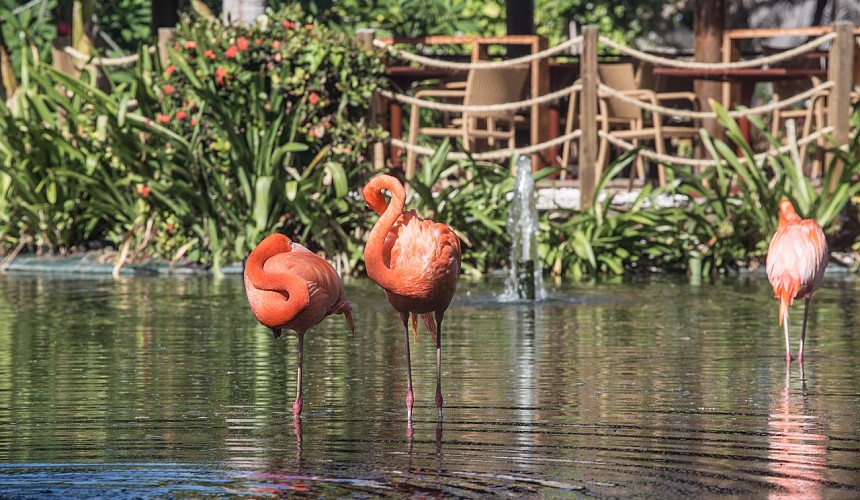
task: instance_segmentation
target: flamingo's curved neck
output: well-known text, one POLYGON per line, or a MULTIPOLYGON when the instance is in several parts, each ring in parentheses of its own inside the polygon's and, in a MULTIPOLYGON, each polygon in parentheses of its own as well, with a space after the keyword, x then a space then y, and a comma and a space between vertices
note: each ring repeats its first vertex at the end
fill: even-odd
POLYGON ((269 322, 282 325, 287 323, 308 306, 310 300, 307 284, 304 279, 294 273, 286 272, 268 272, 264 270, 264 265, 268 259, 279 254, 292 251, 292 245, 290 239, 280 234, 273 234, 268 237, 255 248, 248 257, 246 264, 245 274, 252 285, 255 289, 287 293, 286 305, 277 309, 277 318, 272 318, 269 322))
POLYGON ((383 288, 389 290, 396 288, 400 280, 391 269, 386 266, 383 256, 383 250, 386 237, 398 219, 402 214, 405 207, 405 190, 398 180, 388 175, 381 175, 372 179, 364 188, 363 195, 367 203, 380 217, 375 224, 368 238, 364 253, 366 269, 369 276, 383 288), (386 188, 391 194, 391 201, 386 204, 383 192, 386 188))

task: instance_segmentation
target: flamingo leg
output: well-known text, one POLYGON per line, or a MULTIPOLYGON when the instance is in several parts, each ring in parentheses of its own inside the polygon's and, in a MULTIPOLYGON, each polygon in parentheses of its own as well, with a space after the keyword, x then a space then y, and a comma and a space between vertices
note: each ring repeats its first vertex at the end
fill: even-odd
POLYGON ((408 386, 406 398, 408 426, 412 427, 412 414, 414 398, 411 371, 411 363, 409 341, 409 331, 408 324, 409 312, 401 313, 404 326, 405 338, 405 351, 407 367, 407 382, 408 386))
POLYGON ((788 314, 786 313, 783 319, 784 330, 785 334, 786 356, 786 363, 790 363, 792 359, 790 353, 789 333, 788 320, 788 314))
POLYGON ((808 312, 811 299, 811 296, 808 296, 805 300, 804 313, 802 327, 799 349, 798 358, 798 362, 802 365, 803 361, 803 357, 805 336, 805 331, 807 326, 808 312))
POLYGON ((441 326, 442 322, 441 318, 436 318, 436 404, 438 412, 438 419, 442 421, 443 415, 442 408, 443 400, 441 390, 441 340, 442 328, 441 326))
POLYGON ((297 393, 293 408, 294 417, 300 415, 302 408, 302 399, 301 395, 302 391, 302 373, 303 351, 303 334, 298 332, 297 351, 297 387, 296 391, 297 393))

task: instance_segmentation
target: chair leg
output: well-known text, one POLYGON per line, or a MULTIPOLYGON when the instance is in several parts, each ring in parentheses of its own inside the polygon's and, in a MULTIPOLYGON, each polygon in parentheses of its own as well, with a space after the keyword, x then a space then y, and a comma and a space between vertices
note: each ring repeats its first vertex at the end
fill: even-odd
MULTIPOLYGON (((655 150, 657 154, 664 155, 665 153, 665 147, 661 133, 655 137, 655 150)), ((665 167, 663 164, 658 162, 657 166, 658 174, 658 182, 659 186, 664 186, 666 182, 665 167)))

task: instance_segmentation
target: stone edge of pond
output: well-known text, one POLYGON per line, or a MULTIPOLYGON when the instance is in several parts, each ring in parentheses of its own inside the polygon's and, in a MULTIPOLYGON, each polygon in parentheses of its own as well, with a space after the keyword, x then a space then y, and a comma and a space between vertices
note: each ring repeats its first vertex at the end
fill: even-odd
MULTIPOLYGON (((114 267, 113 263, 97 262, 98 256, 86 254, 62 257, 48 256, 20 256, 10 263, 5 271, 9 273, 47 273, 66 274, 111 275, 114 267)), ((156 260, 152 260, 144 262, 124 264, 120 272, 120 276, 213 276, 212 270, 198 265, 176 265, 171 269, 168 261, 156 260)), ((222 266, 221 271, 226 275, 241 275, 243 271, 243 263, 236 263, 222 266)))

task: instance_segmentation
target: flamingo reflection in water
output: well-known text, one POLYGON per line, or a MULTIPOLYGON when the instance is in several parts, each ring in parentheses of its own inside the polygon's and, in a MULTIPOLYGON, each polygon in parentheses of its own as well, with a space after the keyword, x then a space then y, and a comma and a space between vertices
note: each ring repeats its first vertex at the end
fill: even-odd
POLYGON ((806 388, 802 373, 800 379, 801 388, 792 392, 791 388, 788 365, 786 365, 785 385, 777 401, 775 401, 769 417, 769 433, 768 458, 770 466, 770 482, 780 489, 768 495, 772 499, 793 498, 813 499, 822 497, 822 487, 825 482, 823 471, 827 468, 826 458, 827 448, 825 444, 827 437, 813 432, 819 424, 814 416, 809 414, 805 404, 806 388))

